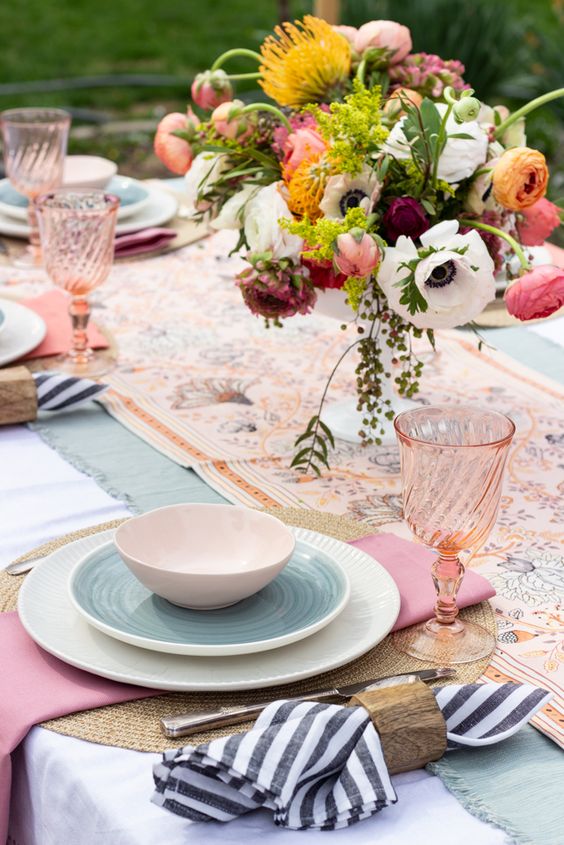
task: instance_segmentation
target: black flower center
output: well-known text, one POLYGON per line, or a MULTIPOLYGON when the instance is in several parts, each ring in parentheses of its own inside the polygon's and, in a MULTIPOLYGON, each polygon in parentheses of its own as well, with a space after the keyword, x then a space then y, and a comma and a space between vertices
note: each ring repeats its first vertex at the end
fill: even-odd
POLYGON ((364 190, 356 188, 358 189, 350 189, 342 195, 339 201, 339 207, 343 216, 345 216, 348 209, 359 207, 363 199, 368 198, 368 196, 364 190))
POLYGON ((451 283, 454 279, 456 275, 456 269, 454 261, 450 260, 434 268, 429 277, 425 280, 425 285, 431 288, 441 288, 451 283))

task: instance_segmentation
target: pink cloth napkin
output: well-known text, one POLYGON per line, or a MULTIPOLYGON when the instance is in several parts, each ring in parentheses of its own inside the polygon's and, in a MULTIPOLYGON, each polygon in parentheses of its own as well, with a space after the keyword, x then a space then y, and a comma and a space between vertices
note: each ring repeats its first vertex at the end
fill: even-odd
MULTIPOLYGON (((129 700, 157 695, 158 691, 127 685, 104 679, 68 665, 44 651, 32 641, 23 628, 16 613, 0 613, 0 842, 4 841, 7 831, 11 777, 10 754, 25 737, 31 727, 45 720, 71 713, 129 700)), ((376 558, 394 578, 401 593, 401 609, 395 629, 407 626, 431 616, 435 599, 430 573, 430 566, 434 556, 423 547, 389 534, 378 534, 364 538, 352 544, 376 558)), ((493 596, 495 591, 485 579, 470 570, 466 575, 459 595, 461 607, 493 596)))
MULTIPOLYGON (((22 301, 22 304, 30 308, 43 318, 47 326, 47 332, 43 341, 22 359, 24 360, 55 355, 67 352, 71 345, 72 332, 70 319, 68 313, 68 297, 60 290, 55 288, 39 296, 22 301)), ((87 331, 89 343, 92 348, 107 348, 110 344, 94 323, 90 322, 87 331)))
POLYGON ((123 258, 139 254, 155 251, 169 244, 178 234, 175 230, 164 228, 149 228, 137 232, 116 236, 114 243, 115 247, 114 254, 116 258, 123 258))
MULTIPOLYGON (((373 556, 387 570, 397 584, 401 598, 400 612, 393 629, 395 631, 432 617, 436 596, 430 573, 431 566, 435 559, 435 555, 422 546, 390 534, 382 533, 365 537, 350 544, 373 556)), ((495 591, 490 582, 472 570, 468 570, 465 574, 457 598, 458 607, 465 607, 495 596, 495 591)))

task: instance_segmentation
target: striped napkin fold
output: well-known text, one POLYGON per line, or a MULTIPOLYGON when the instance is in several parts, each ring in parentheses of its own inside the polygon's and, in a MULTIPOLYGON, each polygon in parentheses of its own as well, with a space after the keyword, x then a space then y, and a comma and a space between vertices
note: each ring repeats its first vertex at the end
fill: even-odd
POLYGON ((57 411, 74 407, 98 397, 107 390, 108 385, 98 383, 86 378, 73 377, 55 373, 40 372, 33 375, 37 393, 38 409, 46 411, 57 411))
MULTIPOLYGON (((195 747, 190 746, 165 752, 162 761, 153 767, 156 788, 152 802, 191 821, 229 821, 258 808, 271 809, 276 825, 295 830, 327 830, 347 827, 398 801, 385 763, 379 738, 367 711, 360 707, 347 707, 310 702, 276 701, 263 711, 252 730, 195 747)), ((552 693, 526 684, 487 684, 451 685, 432 690, 445 720, 447 732, 447 751, 496 743, 514 734, 551 698, 552 693)))

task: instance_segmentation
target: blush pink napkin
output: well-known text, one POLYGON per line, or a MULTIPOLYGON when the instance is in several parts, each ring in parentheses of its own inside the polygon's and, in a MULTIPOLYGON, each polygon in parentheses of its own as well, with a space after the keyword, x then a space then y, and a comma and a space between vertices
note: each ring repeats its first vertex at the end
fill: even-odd
MULTIPOLYGON (((16 613, 0 613, 0 842, 4 841, 7 834, 11 777, 10 754, 25 737, 32 726, 48 719, 109 704, 158 695, 158 691, 127 685, 104 679, 68 665, 44 651, 32 641, 23 628, 16 613)), ((422 547, 391 534, 377 534, 352 543, 375 558, 387 569, 397 583, 401 597, 401 609, 395 629, 407 626, 431 616, 435 598, 430 573, 430 566, 434 556, 422 547)), ((488 581, 470 570, 466 575, 459 595, 461 607, 492 597, 495 592, 488 581)), ((269 694, 276 695, 275 690, 269 690, 269 694)))
MULTIPOLYGON (((43 318, 47 326, 47 332, 45 338, 38 346, 25 356, 23 360, 60 354, 68 351, 71 345, 72 332, 70 319, 68 313, 68 297, 60 290, 55 288, 37 297, 22 301, 22 304, 30 308, 43 318)), ((107 348, 110 344, 92 321, 88 327, 88 338, 91 348, 107 348)))
POLYGON ((114 254, 116 258, 123 258, 155 251, 161 249, 171 243, 177 236, 178 232, 172 229, 160 228, 149 228, 133 233, 120 235, 115 238, 114 247, 114 254))
MULTIPOLYGON (((400 614, 392 630, 398 630, 432 617, 436 596, 430 572, 435 555, 422 546, 390 534, 382 533, 365 537, 351 544, 374 557, 389 573, 397 584, 401 598, 400 614)), ((493 597, 496 591, 487 580, 472 570, 467 570, 460 588, 457 601, 459 607, 465 607, 493 597)))

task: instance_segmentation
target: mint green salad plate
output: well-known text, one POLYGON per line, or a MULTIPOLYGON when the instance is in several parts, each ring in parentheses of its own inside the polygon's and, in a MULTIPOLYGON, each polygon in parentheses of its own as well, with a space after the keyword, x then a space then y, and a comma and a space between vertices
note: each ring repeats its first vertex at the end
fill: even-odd
POLYGON ((331 555, 302 540, 298 540, 292 557, 284 569, 271 583, 254 595, 229 607, 213 610, 193 610, 176 606, 146 589, 132 574, 122 561, 112 542, 107 543, 86 555, 71 571, 68 582, 69 596, 76 610, 93 626, 111 637, 145 649, 176 654, 198 656, 222 656, 253 653, 278 648, 308 637, 329 624, 345 608, 350 596, 350 585, 347 575, 331 555))

